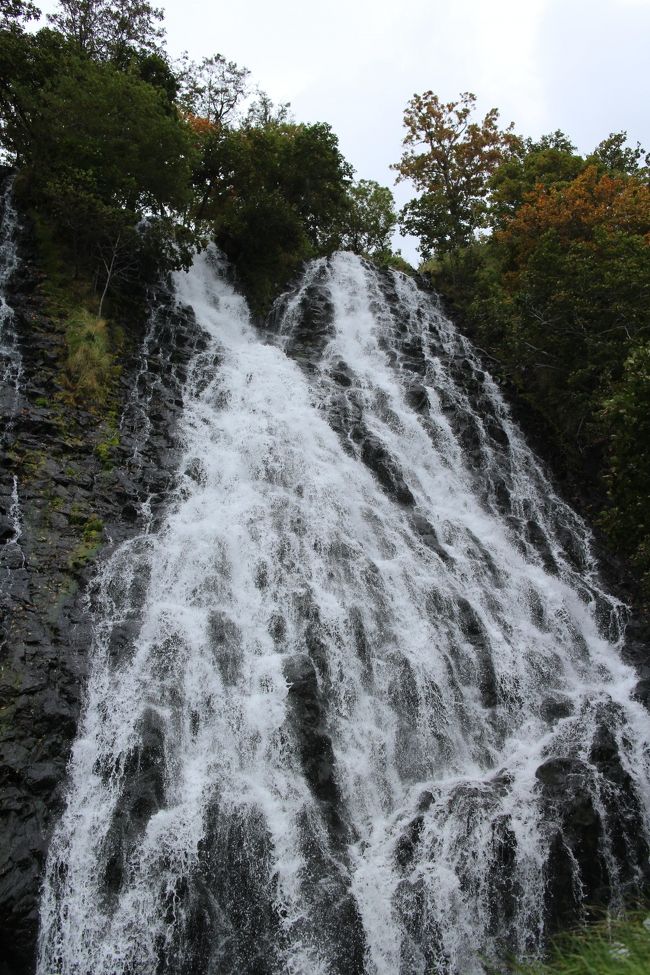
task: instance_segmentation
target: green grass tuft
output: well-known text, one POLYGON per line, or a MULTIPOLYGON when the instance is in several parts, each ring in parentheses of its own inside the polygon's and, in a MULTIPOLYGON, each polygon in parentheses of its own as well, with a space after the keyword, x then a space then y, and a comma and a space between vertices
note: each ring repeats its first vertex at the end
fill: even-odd
POLYGON ((546 962, 515 966, 513 970, 518 975, 650 975, 650 917, 646 913, 621 919, 605 920, 587 929, 565 935, 557 940, 546 962))
POLYGON ((78 398, 96 403, 104 403, 109 391, 113 372, 113 358, 111 351, 106 320, 97 318, 83 308, 78 308, 72 313, 67 322, 66 335, 68 354, 65 365, 65 372, 71 389, 78 398))

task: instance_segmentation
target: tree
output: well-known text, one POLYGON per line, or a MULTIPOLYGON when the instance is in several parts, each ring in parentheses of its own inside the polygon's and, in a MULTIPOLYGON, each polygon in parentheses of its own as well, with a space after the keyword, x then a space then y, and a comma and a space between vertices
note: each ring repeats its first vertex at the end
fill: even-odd
POLYGON ((195 219, 210 226, 217 243, 237 265, 241 278, 256 309, 262 310, 287 280, 302 260, 333 250, 340 244, 341 234, 349 208, 348 191, 353 171, 339 151, 337 139, 328 125, 273 122, 263 125, 246 125, 238 129, 218 126, 203 119, 190 120, 201 156, 193 174, 196 192, 195 219))
POLYGON ((375 256, 389 251, 391 239, 397 220, 392 192, 371 180, 360 180, 349 188, 349 211, 342 239, 342 246, 361 254, 375 256))
POLYGON ((40 16, 40 10, 29 0, 0 0, 0 29, 3 30, 20 28, 20 21, 27 22, 31 20, 37 20, 40 16))
POLYGON ((490 196, 489 219, 491 226, 498 227, 514 215, 525 199, 527 194, 533 192, 539 186, 545 187, 567 185, 585 168, 585 161, 577 152, 575 147, 559 129, 536 140, 526 139, 498 164, 488 182, 490 196))
MULTIPOLYGON (((467 302, 465 319, 479 345, 488 352, 544 425, 543 439, 572 483, 580 485, 581 498, 596 496, 601 522, 618 552, 629 556, 646 574, 646 588, 650 592, 650 522, 647 516, 648 477, 650 470, 644 411, 648 409, 650 325, 650 188, 640 176, 604 171, 601 165, 584 161, 575 179, 560 178, 554 183, 537 182, 490 238, 474 248, 479 260, 459 291, 467 302)), ((469 267, 471 254, 462 253, 469 267)))
POLYGON ((254 101, 250 104, 243 122, 246 127, 264 126, 274 123, 278 124, 292 121, 289 102, 281 103, 276 106, 268 94, 261 89, 257 87, 254 101))
POLYGON ((32 139, 36 138, 42 110, 40 94, 54 83, 65 68, 70 52, 68 43, 55 31, 43 30, 34 36, 17 31, 0 31, 0 139, 3 148, 18 166, 31 154, 32 139))
POLYGON ((602 400, 618 377, 630 345, 650 333, 647 295, 650 291, 650 189, 636 178, 600 173, 595 165, 588 165, 570 182, 548 187, 539 184, 496 237, 496 245, 502 249, 504 275, 517 312, 510 356, 519 356, 518 371, 528 364, 527 390, 567 443, 579 448, 597 438, 597 416, 602 400), (545 366, 539 370, 531 367, 542 359, 545 366))
POLYGON ((13 47, 9 76, 0 75, 0 101, 7 121, 3 134, 5 146, 19 156, 36 191, 53 178, 70 178, 105 204, 126 208, 137 214, 164 211, 168 206, 177 207, 187 199, 191 148, 185 124, 168 112, 166 100, 160 91, 131 74, 120 71, 110 63, 94 62, 79 55, 60 36, 46 30, 20 39, 13 47))
POLYGON ((248 69, 237 65, 234 61, 228 61, 219 53, 197 63, 190 61, 186 54, 182 59, 179 68, 179 104, 187 114, 203 119, 214 125, 223 125, 233 120, 237 109, 248 93, 248 79, 251 73, 248 69))
POLYGON ((477 230, 485 225, 490 176, 501 162, 521 143, 513 133, 513 125, 502 131, 498 125, 498 109, 492 108, 479 123, 472 120, 477 98, 471 93, 462 93, 457 101, 442 103, 437 95, 428 91, 412 98, 405 111, 404 122, 407 132, 403 144, 407 147, 399 163, 392 167, 398 171, 398 181, 410 179, 421 196, 405 206, 402 212, 402 233, 414 233, 421 241, 420 250, 425 259, 434 252, 440 254, 469 243, 477 230))
POLYGON ((606 476, 611 504, 600 519, 610 536, 622 548, 631 552, 634 565, 643 575, 646 591, 650 593, 650 507, 648 503, 648 489, 650 478, 650 341, 634 346, 624 364, 622 376, 615 386, 612 395, 603 405, 602 418, 609 432, 607 457, 608 465, 606 476))
POLYGON ((568 136, 561 129, 557 129, 552 132, 542 135, 539 139, 535 140, 528 138, 523 142, 523 148, 526 154, 548 150, 552 150, 573 155, 576 151, 576 147, 568 136))
MULTIPOLYGON (((435 286, 460 315, 464 326, 502 380, 518 392, 521 411, 569 493, 596 517, 617 554, 629 558, 650 597, 650 509, 647 504, 650 467, 648 443, 650 394, 650 187, 640 144, 628 144, 626 132, 613 133, 584 159, 564 133, 557 131, 536 139, 512 141, 488 178, 486 194, 478 202, 490 204, 486 215, 493 233, 468 237, 466 245, 440 253, 429 269, 435 286)), ((423 182, 427 175, 427 153, 422 153, 423 182)))
POLYGON ((607 171, 613 173, 633 175, 643 175, 640 159, 644 159, 646 167, 650 166, 650 153, 647 154, 638 141, 634 147, 627 145, 627 132, 623 131, 616 133, 612 133, 598 145, 587 161, 595 163, 607 171))
POLYGON ((57 12, 48 16, 48 21, 82 53, 89 57, 120 62, 125 60, 133 49, 150 52, 159 51, 165 30, 158 26, 164 15, 163 11, 150 5, 146 0, 58 0, 59 8, 57 12))
POLYGON ((497 235, 499 240, 510 247, 519 267, 536 248, 540 239, 548 233, 553 233, 567 247, 574 243, 584 243, 596 249, 603 233, 611 236, 621 233, 643 239, 650 230, 650 189, 643 181, 625 176, 599 172, 598 167, 592 164, 584 167, 572 181, 560 180, 549 186, 537 182, 533 191, 525 196, 524 201, 504 228, 497 235))
POLYGON ((98 286, 100 305, 116 281, 126 279, 140 261, 148 244, 138 225, 154 214, 167 234, 174 232, 170 214, 182 211, 191 199, 190 179, 193 148, 188 127, 171 108, 166 92, 143 81, 135 73, 122 71, 113 62, 90 60, 75 43, 48 28, 33 35, 8 31, 0 37, 0 107, 2 144, 21 168, 15 188, 49 225, 75 276, 82 274, 98 286))
POLYGON ((167 102, 167 111, 176 117, 178 113, 176 102, 179 89, 179 82, 168 59, 160 52, 150 52, 138 50, 130 50, 127 54, 121 67, 129 70, 143 81, 162 92, 167 102))

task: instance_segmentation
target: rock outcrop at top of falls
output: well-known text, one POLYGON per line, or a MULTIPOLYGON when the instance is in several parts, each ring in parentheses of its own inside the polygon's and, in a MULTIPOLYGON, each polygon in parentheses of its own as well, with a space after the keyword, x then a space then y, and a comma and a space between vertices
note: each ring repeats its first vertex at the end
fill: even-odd
POLYGON ((167 975, 394 974, 479 975, 483 959, 536 952, 550 931, 594 905, 618 905, 648 889, 649 726, 633 670, 622 660, 625 608, 602 589, 586 525, 557 496, 470 346, 412 281, 342 253, 310 264, 296 288, 279 300, 265 330, 256 329, 216 255, 209 252, 152 299, 149 321, 136 325, 121 377, 119 440, 106 466, 96 416, 56 400, 60 336, 33 293, 34 271, 26 251, 11 280, 11 347, 20 357, 20 382, 3 448, 2 649, 0 901, 5 975, 167 975))

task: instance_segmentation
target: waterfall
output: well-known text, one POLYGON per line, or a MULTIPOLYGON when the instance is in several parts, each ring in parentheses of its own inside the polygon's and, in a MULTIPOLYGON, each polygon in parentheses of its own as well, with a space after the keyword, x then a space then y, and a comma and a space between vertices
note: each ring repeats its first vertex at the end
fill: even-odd
POLYGON ((269 329, 258 332, 215 255, 208 252, 175 279, 178 302, 191 307, 204 337, 188 369, 181 422, 183 456, 165 514, 154 529, 119 546, 99 571, 92 594, 95 630, 84 712, 71 759, 66 807, 52 838, 41 905, 38 975, 351 975, 478 975, 509 951, 521 956, 537 952, 554 917, 579 916, 587 902, 619 904, 647 881, 650 792, 648 715, 632 695, 636 677, 619 656, 625 609, 600 586, 586 526, 558 497, 523 440, 496 386, 432 298, 399 272, 380 273, 357 257, 342 253, 310 264, 300 285, 277 303, 269 329))
MULTIPOLYGON (((22 359, 14 326, 14 312, 7 298, 7 287, 18 265, 16 240, 18 227, 17 215, 12 202, 13 180, 7 179, 2 193, 0 229, 0 409, 3 415, 3 423, 0 429, 0 450, 10 444, 20 403, 23 370, 22 359)), ((24 568, 25 560, 20 544, 22 530, 20 502, 17 476, 12 477, 12 490, 7 502, 5 526, 0 527, 0 593, 4 592, 11 574, 15 569, 24 568)))
MULTIPOLYGON (((142 481, 146 471, 154 469, 160 458, 152 455, 151 448, 156 438, 156 423, 167 427, 164 431, 165 446, 170 447, 174 441, 171 418, 172 408, 178 404, 185 373, 184 363, 178 363, 180 339, 178 315, 173 312, 174 297, 166 287, 151 295, 148 319, 129 393, 119 421, 119 435, 131 444, 130 454, 124 465, 129 476, 142 485, 145 497, 139 504, 139 514, 143 522, 145 534, 150 531, 154 523, 157 504, 165 501, 166 483, 153 484, 142 481)), ((173 463, 165 463, 162 468, 173 470, 173 463)), ((191 348, 183 358, 191 356, 191 348)), ((201 342, 201 337, 197 335, 195 342, 201 342)))
POLYGON ((15 415, 18 410, 22 375, 22 360, 16 334, 13 326, 14 312, 8 302, 6 292, 8 284, 18 265, 16 241, 18 225, 17 215, 12 202, 13 180, 7 178, 2 195, 2 218, 0 223, 0 403, 7 425, 0 433, 0 444, 5 442, 12 427, 15 415))

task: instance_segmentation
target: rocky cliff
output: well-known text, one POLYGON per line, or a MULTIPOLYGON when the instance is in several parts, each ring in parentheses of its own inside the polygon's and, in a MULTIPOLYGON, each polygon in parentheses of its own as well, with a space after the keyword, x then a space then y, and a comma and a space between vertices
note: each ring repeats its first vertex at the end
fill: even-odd
POLYGON ((175 418, 179 410, 184 367, 198 338, 192 320, 178 312, 164 287, 153 296, 150 317, 120 321, 127 337, 109 418, 72 401, 62 382, 65 345, 61 322, 48 314, 40 288, 41 278, 29 234, 23 227, 18 236, 19 260, 7 290, 6 300, 13 313, 9 327, 21 364, 18 395, 5 402, 0 460, 0 784, 2 796, 0 828, 0 971, 5 975, 33 972, 40 881, 50 828, 60 811, 62 785, 82 699, 89 641, 89 614, 94 596, 89 583, 99 564, 117 543, 154 520, 175 468, 175 418))

